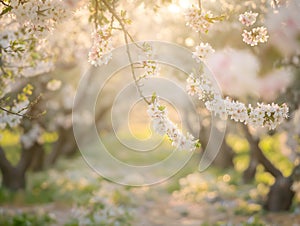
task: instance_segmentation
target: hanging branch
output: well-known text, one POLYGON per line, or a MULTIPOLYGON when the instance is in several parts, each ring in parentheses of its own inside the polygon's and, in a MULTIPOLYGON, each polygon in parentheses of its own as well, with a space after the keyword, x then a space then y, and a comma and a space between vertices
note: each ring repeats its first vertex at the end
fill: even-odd
POLYGON ((122 19, 117 15, 115 11, 109 4, 106 0, 101 0, 113 16, 119 23, 124 34, 124 38, 126 45, 126 50, 127 54, 130 64, 131 72, 136 86, 140 96, 149 106, 151 103, 143 94, 142 89, 141 91, 141 86, 135 73, 134 65, 130 51, 129 46, 129 38, 134 44, 135 42, 133 38, 126 29, 125 25, 122 19))
MULTIPOLYGON (((1 110, 9 114, 15 115, 17 116, 26 118, 31 120, 32 119, 36 119, 40 117, 46 113, 45 111, 41 112, 36 115, 30 115, 26 113, 22 114, 21 112, 25 110, 29 110, 30 109, 40 101, 41 97, 41 95, 38 96, 38 97, 31 102, 30 103, 29 105, 21 109, 17 112, 12 111, 0 106, 0 110, 1 110)), ((1 105, 1 100, 0 103, 1 105)))

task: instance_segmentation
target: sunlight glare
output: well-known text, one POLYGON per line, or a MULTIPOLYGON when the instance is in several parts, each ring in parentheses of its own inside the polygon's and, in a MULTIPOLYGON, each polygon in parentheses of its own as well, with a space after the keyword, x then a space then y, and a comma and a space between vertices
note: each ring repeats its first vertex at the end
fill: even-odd
POLYGON ((190 5, 192 5, 190 0, 179 0, 179 4, 181 8, 186 9, 190 7, 192 6, 190 5))
POLYGON ((180 7, 178 5, 174 4, 170 4, 168 7, 168 10, 172 13, 179 13, 180 11, 180 7))
POLYGON ((193 46, 195 43, 193 39, 189 37, 185 39, 185 45, 189 47, 193 46))

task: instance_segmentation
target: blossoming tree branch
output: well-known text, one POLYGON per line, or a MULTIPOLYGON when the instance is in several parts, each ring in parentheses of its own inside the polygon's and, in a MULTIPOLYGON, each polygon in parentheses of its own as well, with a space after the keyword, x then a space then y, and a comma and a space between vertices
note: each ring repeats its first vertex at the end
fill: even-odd
MULTIPOLYGON (((187 92, 191 95, 197 95, 200 100, 204 101, 208 110, 219 116, 224 120, 228 117, 237 122, 241 122, 256 127, 266 127, 270 129, 274 129, 288 117, 288 108, 286 104, 279 105, 274 103, 270 104, 259 103, 255 106, 247 105, 238 101, 231 100, 230 97, 223 98, 214 88, 210 80, 204 73, 200 71, 196 75, 190 74, 187 80, 187 92)), ((111 8, 105 0, 101 2, 108 7, 108 10, 111 14, 112 20, 105 24, 99 24, 95 23, 95 30, 92 35, 93 37, 93 45, 89 54, 89 60, 93 66, 100 66, 108 63, 109 59, 113 57, 110 52, 112 50, 111 37, 113 30, 121 30, 124 34, 126 44, 128 44, 128 40, 134 41, 125 27, 129 25, 124 12, 118 15, 116 11, 111 8), (113 26, 113 19, 117 20, 119 28, 113 26)), ((177 127, 167 116, 167 110, 165 106, 160 105, 158 98, 154 95, 150 101, 143 96, 140 86, 141 80, 136 77, 134 71, 134 67, 132 67, 132 74, 141 95, 145 101, 149 106, 148 113, 152 120, 153 127, 156 132, 162 135, 166 134, 171 141, 172 145, 180 149, 193 150, 200 145, 198 142, 191 134, 184 135, 177 127)), ((206 11, 201 6, 201 1, 197 6, 193 6, 186 11, 185 15, 186 25, 190 27, 195 31, 202 34, 209 32, 209 28, 215 23, 224 20, 225 16, 214 16, 210 11, 206 11)), ((244 30, 242 36, 245 43, 252 46, 267 42, 268 38, 267 29, 263 26, 253 28, 250 31, 244 30)), ((192 56, 198 63, 205 60, 208 55, 213 54, 214 50, 209 43, 200 42, 200 44, 196 46, 192 56)), ((244 26, 248 27, 255 24, 258 14, 251 11, 241 14, 238 19, 244 26)), ((157 75, 155 62, 148 60, 143 62, 142 67, 144 67, 146 72, 142 79, 157 75)), ((146 51, 148 57, 151 57, 151 46, 139 46, 146 51)), ((128 56, 130 60, 130 54, 128 51, 128 56)))
MULTIPOLYGON (((15 127, 19 125, 22 117, 34 117, 27 113, 35 102, 29 98, 34 88, 30 85, 25 86, 14 99, 8 98, 14 83, 19 81, 23 77, 35 76, 52 70, 54 66, 53 56, 46 48, 50 46, 47 39, 55 30, 57 25, 71 16, 77 8, 83 6, 83 1, 72 1, 50 0, 37 1, 3 0, 1 4, 1 24, 2 28, 0 48, 1 85, 0 126, 3 130, 6 126, 15 127)), ((286 104, 279 105, 275 103, 268 104, 262 103, 252 106, 229 97, 223 98, 216 90, 209 78, 204 71, 198 71, 189 75, 187 81, 187 93, 192 96, 197 96, 205 105, 208 110, 224 119, 229 118, 237 122, 241 122, 256 127, 266 127, 273 130, 288 117, 288 108, 286 104)), ((90 20, 93 28, 91 34, 92 43, 88 55, 88 62, 95 67, 100 67, 104 64, 108 64, 112 57, 113 43, 113 38, 115 34, 123 33, 125 45, 136 41, 129 32, 132 21, 127 15, 126 9, 119 9, 117 0, 92 0, 88 3, 90 14, 90 20)), ((130 50, 127 50, 132 76, 140 95, 148 105, 148 113, 152 121, 153 127, 156 132, 162 135, 166 134, 174 146, 180 149, 193 150, 200 144, 189 132, 185 136, 168 117, 166 107, 161 105, 158 97, 147 98, 143 95, 142 84, 145 79, 158 75, 158 64, 151 59, 151 47, 146 43, 142 45, 135 44, 143 51, 148 59, 139 63, 132 62, 130 50), (143 75, 137 75, 136 69, 144 69, 143 75)), ((190 56, 199 63, 205 62, 208 56, 212 55, 215 51, 211 45, 201 41, 201 37, 208 33, 211 27, 216 23, 221 23, 226 19, 226 15, 214 16, 212 12, 203 8, 200 0, 197 5, 192 5, 180 16, 186 21, 186 25, 199 34, 199 45, 195 45, 195 52, 190 56)), ((247 11, 235 18, 246 28, 240 36, 245 44, 253 47, 267 42, 269 37, 267 29, 263 25, 255 26, 258 13, 247 11)), ((59 81, 49 81, 48 87, 59 87, 59 81)))

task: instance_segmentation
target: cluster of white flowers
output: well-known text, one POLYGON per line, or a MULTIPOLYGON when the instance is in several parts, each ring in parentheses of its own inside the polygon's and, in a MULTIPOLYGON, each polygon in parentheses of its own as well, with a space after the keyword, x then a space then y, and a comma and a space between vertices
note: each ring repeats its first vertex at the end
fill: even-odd
POLYGON ((245 14, 240 14, 239 16, 239 20, 243 25, 248 26, 252 26, 256 21, 256 19, 258 15, 258 13, 254 13, 251 11, 247 12, 243 13, 245 14))
POLYGON ((56 23, 60 21, 68 16, 68 12, 66 6, 62 0, 26 0, 28 1, 11 0, 10 5, 12 8, 11 12, 13 16, 15 16, 18 22, 24 27, 26 32, 35 36, 40 37, 45 36, 48 32, 53 30, 56 23))
POLYGON ((157 62, 153 60, 147 60, 142 62, 140 67, 143 68, 144 71, 143 72, 140 76, 139 78, 142 79, 140 78, 145 78, 154 77, 158 75, 159 73, 159 68, 157 62))
POLYGON ((207 109, 215 114, 220 116, 220 118, 225 119, 229 117, 233 120, 237 122, 242 122, 250 125, 256 127, 266 127, 270 129, 275 129, 277 125, 283 122, 284 119, 288 118, 288 108, 286 104, 280 106, 274 103, 270 104, 258 103, 257 107, 253 107, 249 104, 247 108, 245 104, 238 101, 234 101, 227 97, 224 100, 222 97, 216 90, 207 76, 203 75, 197 78, 191 73, 187 80, 187 91, 189 95, 197 95, 200 99, 204 101, 207 109))
MULTIPOLYGON (((9 113, 3 110, 0 110, 0 129, 5 129, 6 125, 7 125, 12 128, 13 128, 20 124, 22 117, 18 115, 9 113)), ((10 111, 21 115, 26 113, 28 109, 29 101, 28 99, 25 100, 17 102, 14 103, 14 106, 11 107, 10 111)))
POLYGON ((40 124, 34 124, 32 128, 26 133, 21 136, 21 141, 25 149, 27 149, 33 146, 36 141, 38 140, 42 133, 42 128, 38 125, 40 124))
POLYGON ((209 55, 215 52, 215 51, 211 46, 209 43, 205 43, 201 42, 197 47, 196 45, 196 50, 197 51, 193 52, 192 58, 193 58, 198 62, 196 63, 200 63, 202 61, 200 60, 205 60, 209 55))
POLYGON ((208 30, 211 24, 214 22, 212 13, 209 11, 205 12, 197 7, 195 6, 193 6, 187 10, 185 14, 185 18, 187 22, 186 25, 190 27, 197 32, 201 32, 205 33, 209 31, 208 30))
POLYGON ((143 53, 139 55, 139 57, 140 61, 137 64, 136 68, 142 69, 143 71, 140 75, 138 79, 144 79, 142 78, 148 79, 146 78, 154 77, 159 75, 159 69, 160 69, 158 64, 157 61, 153 60, 153 54, 152 47, 149 43, 145 42, 142 47, 143 49, 143 53))
POLYGON ((154 128, 155 132, 156 132, 161 135, 165 135, 166 134, 171 141, 172 142, 172 146, 176 147, 180 150, 188 150, 192 151, 196 149, 199 145, 199 143, 192 135, 188 133, 187 133, 185 137, 179 129, 178 129, 177 125, 172 122, 168 117, 167 114, 167 110, 164 106, 160 105, 156 97, 149 106, 147 112, 151 119, 153 128, 154 128))
POLYGON ((250 31, 244 30, 242 35, 243 39, 243 41, 247 44, 252 46, 256 46, 259 43, 263 43, 267 42, 268 38, 269 38, 267 28, 263 27, 258 27, 254 28, 250 31))
MULTIPOLYGON (((92 226, 93 225, 113 225, 117 226, 124 225, 132 225, 130 224, 132 217, 132 212, 128 205, 123 205, 118 203, 114 198, 115 194, 123 197, 130 202, 131 202, 132 197, 128 195, 124 189, 121 189, 111 185, 101 182, 101 186, 99 190, 92 193, 90 198, 86 205, 82 205, 71 208, 71 219, 75 219, 78 223, 78 225, 92 226)), ((99 187, 99 181, 98 184, 99 187)))
POLYGON ((217 196, 223 196, 223 195, 228 197, 229 194, 235 194, 236 189, 231 186, 229 182, 231 178, 227 173, 222 177, 218 177, 217 180, 210 174, 203 172, 200 175, 199 171, 194 173, 190 174, 183 178, 179 179, 179 189, 173 192, 172 195, 176 200, 186 200, 192 202, 214 201, 217 196))
MULTIPOLYGON (((266 43, 269 37, 268 32, 266 27, 262 26, 260 27, 251 28, 253 29, 251 31, 245 30, 244 30, 242 34, 243 40, 245 43, 251 46, 255 46, 259 44, 258 43, 266 43)), ((248 27, 253 25, 256 21, 256 19, 258 15, 258 13, 254 13, 251 11, 249 12, 245 12, 244 14, 240 14, 239 17, 239 21, 244 25, 248 27)))
POLYGON ((104 25, 106 26, 99 27, 93 32, 92 33, 92 46, 90 51, 88 55, 89 59, 87 60, 94 66, 100 66, 104 64, 107 64, 112 57, 112 53, 111 52, 113 47, 112 46, 112 38, 111 29, 108 25, 104 25))

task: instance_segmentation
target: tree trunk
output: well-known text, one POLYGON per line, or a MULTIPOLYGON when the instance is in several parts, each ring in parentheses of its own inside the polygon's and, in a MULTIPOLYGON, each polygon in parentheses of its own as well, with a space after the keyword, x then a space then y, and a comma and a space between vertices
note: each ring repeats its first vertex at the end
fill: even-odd
POLYGON ((2 186, 12 191, 15 191, 21 189, 25 189, 26 187, 26 172, 31 162, 33 156, 33 152, 32 149, 27 150, 23 149, 22 150, 21 157, 19 163, 14 167, 7 159, 5 155, 4 151, 1 146, 0 149, 0 168, 2 175, 2 186))
POLYGON ((255 139, 251 134, 249 131, 248 126, 244 125, 243 127, 245 134, 246 138, 248 141, 250 145, 250 160, 248 168, 244 171, 243 178, 244 182, 249 182, 254 179, 254 177, 256 173, 256 169, 259 163, 263 165, 266 171, 276 178, 278 177, 282 177, 283 176, 281 172, 270 162, 264 154, 259 146, 259 139, 255 139))
POLYGON ((251 153, 249 165, 243 176, 244 181, 248 182, 255 177, 256 169, 259 163, 263 165, 264 169, 272 175, 275 179, 275 183, 271 187, 267 196, 267 199, 264 205, 264 209, 275 212, 282 211, 286 211, 290 209, 292 202, 293 198, 295 194, 291 189, 294 179, 298 175, 297 173, 300 166, 294 168, 293 173, 288 177, 284 177, 281 172, 281 171, 276 168, 267 158, 263 153, 259 146, 259 139, 254 139, 250 133, 247 126, 244 126, 245 135, 250 145, 250 149, 251 153))
POLYGON ((44 165, 45 151, 43 147, 43 145, 37 144, 33 147, 32 146, 33 150, 32 151, 34 152, 32 161, 30 165, 31 170, 35 172, 42 171, 44 169, 44 165))
POLYGON ((281 177, 277 177, 275 182, 271 187, 269 192, 267 196, 267 199, 264 206, 265 209, 271 211, 276 212, 281 211, 285 211, 289 210, 292 203, 293 198, 295 194, 295 192, 291 190, 291 187, 293 183, 293 181, 290 177, 286 178, 287 177, 279 176, 281 177))
POLYGON ((14 191, 27 188, 26 187, 26 183, 25 172, 18 168, 13 167, 5 170, 2 170, 2 186, 12 191, 14 191))
POLYGON ((257 167, 259 162, 258 161, 254 156, 253 152, 251 150, 250 156, 250 160, 249 164, 247 168, 243 173, 243 179, 244 183, 250 183, 255 177, 257 167))
MULTIPOLYGON (((234 152, 231 147, 227 144, 225 139, 224 139, 221 146, 219 151, 212 163, 215 166, 224 169, 228 168, 232 168, 234 166, 233 162, 234 152)), ((202 147, 204 148, 207 146, 210 132, 210 130, 211 129, 202 127, 201 131, 200 129, 199 140, 200 142, 202 147)))
POLYGON ((222 144, 220 150, 217 155, 213 162, 213 165, 223 169, 230 168, 231 168, 234 166, 233 161, 234 153, 232 149, 230 148, 226 142, 226 140, 224 139, 222 144))
POLYGON ((71 156, 75 154, 77 149, 76 146, 76 142, 74 136, 72 127, 68 129, 65 129, 61 127, 58 132, 58 140, 53 144, 51 153, 49 155, 47 158, 46 163, 47 167, 51 166, 51 165, 55 164, 55 163, 61 154, 62 155, 71 156))
POLYGON ((74 156, 77 152, 78 153, 76 141, 74 136, 72 127, 66 131, 67 136, 66 137, 67 142, 64 142, 62 147, 62 152, 65 156, 70 157, 74 156))

